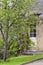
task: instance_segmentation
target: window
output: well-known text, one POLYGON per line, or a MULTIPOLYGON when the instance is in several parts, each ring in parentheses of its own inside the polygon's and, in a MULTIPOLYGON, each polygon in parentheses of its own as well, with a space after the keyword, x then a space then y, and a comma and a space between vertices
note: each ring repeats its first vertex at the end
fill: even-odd
POLYGON ((34 29, 35 30, 31 30, 30 33, 30 37, 36 37, 36 30, 34 29))
POLYGON ((36 37, 36 24, 34 25, 30 25, 30 37, 36 37))

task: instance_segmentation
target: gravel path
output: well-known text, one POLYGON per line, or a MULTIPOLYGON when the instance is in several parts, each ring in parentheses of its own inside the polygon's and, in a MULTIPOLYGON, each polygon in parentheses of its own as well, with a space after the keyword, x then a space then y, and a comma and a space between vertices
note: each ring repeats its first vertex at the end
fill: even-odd
POLYGON ((43 60, 40 60, 27 64, 24 65, 43 65, 43 60))

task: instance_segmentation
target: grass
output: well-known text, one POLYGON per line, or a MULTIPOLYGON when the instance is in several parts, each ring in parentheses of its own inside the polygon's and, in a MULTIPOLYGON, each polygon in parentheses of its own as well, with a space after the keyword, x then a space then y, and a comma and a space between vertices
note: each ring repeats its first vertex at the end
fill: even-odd
POLYGON ((8 59, 9 60, 5 62, 1 60, 0 61, 0 65, 17 65, 21 64, 25 62, 31 61, 39 58, 43 58, 43 54, 39 54, 41 55, 36 55, 28 56, 24 56, 12 57, 8 59))

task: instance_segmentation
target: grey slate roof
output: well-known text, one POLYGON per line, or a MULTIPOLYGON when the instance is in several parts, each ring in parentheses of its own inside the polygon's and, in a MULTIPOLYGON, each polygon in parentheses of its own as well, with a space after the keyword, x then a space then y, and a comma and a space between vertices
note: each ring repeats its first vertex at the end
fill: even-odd
POLYGON ((40 16, 40 18, 42 18, 43 19, 43 0, 36 0, 36 1, 33 5, 33 10, 36 11, 38 12, 36 13, 42 13, 40 16))
POLYGON ((37 9, 38 9, 43 12, 43 0, 36 0, 35 7, 37 9))

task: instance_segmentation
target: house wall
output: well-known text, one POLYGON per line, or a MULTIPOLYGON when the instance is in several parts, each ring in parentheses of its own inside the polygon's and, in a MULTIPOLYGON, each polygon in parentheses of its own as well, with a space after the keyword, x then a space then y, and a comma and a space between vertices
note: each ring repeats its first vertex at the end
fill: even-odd
POLYGON ((36 37, 30 37, 30 38, 35 44, 36 46, 37 44, 37 42, 36 37))
POLYGON ((34 43, 35 45, 30 49, 37 51, 37 42, 36 37, 30 37, 30 38, 34 43))
POLYGON ((42 23, 38 23, 40 24, 37 24, 36 29, 36 35, 37 43, 37 47, 39 51, 43 51, 43 24, 42 23))

